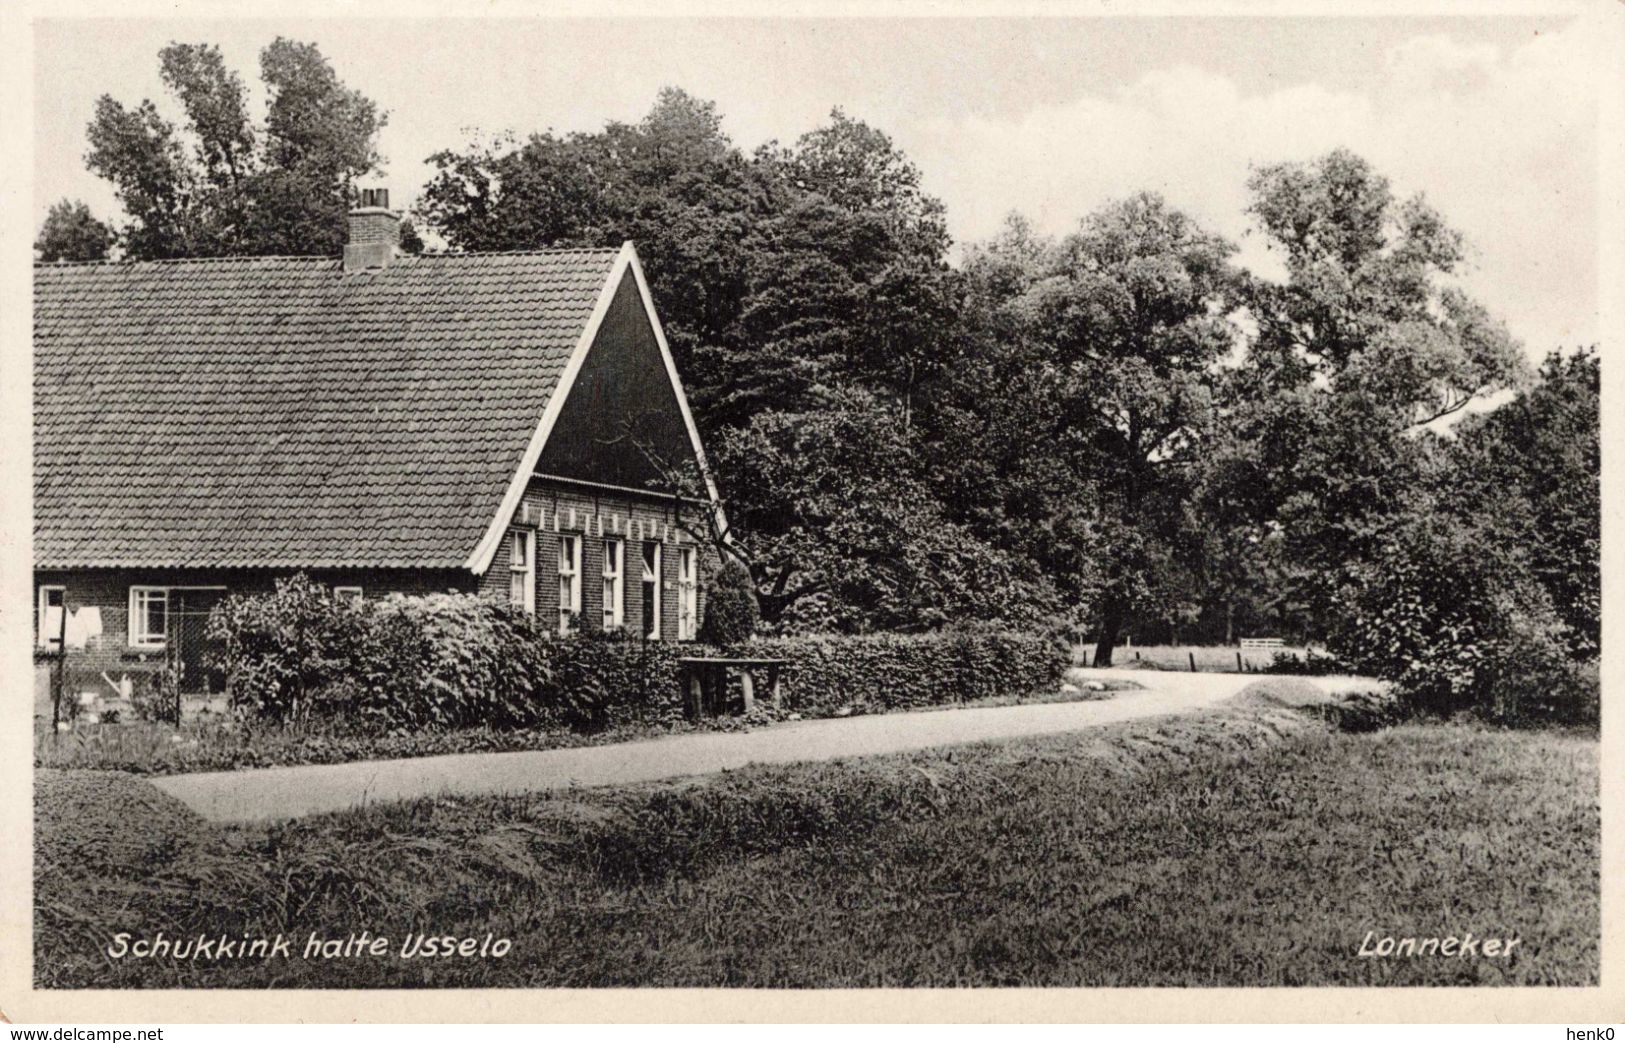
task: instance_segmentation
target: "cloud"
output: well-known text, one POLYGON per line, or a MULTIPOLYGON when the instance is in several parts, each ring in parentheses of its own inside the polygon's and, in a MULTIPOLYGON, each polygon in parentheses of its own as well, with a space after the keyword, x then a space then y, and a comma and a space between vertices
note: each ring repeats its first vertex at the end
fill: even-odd
POLYGON ((1344 145, 1369 159, 1405 195, 1422 191, 1468 238, 1475 252, 1465 285, 1505 319, 1533 353, 1595 339, 1597 328, 1596 104, 1592 34, 1578 22, 1560 33, 1540 34, 1513 48, 1458 42, 1445 33, 1414 37, 1390 49, 1374 82, 1334 89, 1310 81, 1249 93, 1220 73, 1188 66, 1149 69, 1122 87, 1028 110, 1017 120, 939 118, 922 124, 920 140, 908 144, 966 240, 991 234, 1011 209, 1021 210, 1046 232, 1061 233, 1103 201, 1142 189, 1154 189, 1239 243, 1244 263, 1267 272, 1276 268, 1245 217, 1245 180, 1252 165, 1309 158, 1344 145))

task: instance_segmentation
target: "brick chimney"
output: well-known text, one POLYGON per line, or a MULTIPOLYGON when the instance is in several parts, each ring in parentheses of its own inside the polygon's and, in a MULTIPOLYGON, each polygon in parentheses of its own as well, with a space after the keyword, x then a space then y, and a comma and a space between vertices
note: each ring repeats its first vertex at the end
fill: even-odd
POLYGON ((401 214, 388 208, 388 189, 375 188, 360 190, 359 205, 350 211, 348 217, 348 240, 344 250, 344 269, 346 273, 386 268, 392 260, 398 246, 401 214))

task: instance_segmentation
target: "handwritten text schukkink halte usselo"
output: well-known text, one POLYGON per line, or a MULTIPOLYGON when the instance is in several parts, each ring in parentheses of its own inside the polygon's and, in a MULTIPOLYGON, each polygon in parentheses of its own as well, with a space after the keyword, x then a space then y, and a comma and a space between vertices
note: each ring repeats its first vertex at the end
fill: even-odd
POLYGON ((330 938, 312 932, 302 941, 279 934, 272 936, 189 935, 184 937, 168 937, 161 931, 149 939, 122 932, 114 936, 106 951, 111 958, 196 960, 315 959, 393 958, 404 959, 445 958, 501 958, 511 951, 512 941, 488 933, 481 938, 409 932, 397 946, 387 937, 366 931, 330 938))

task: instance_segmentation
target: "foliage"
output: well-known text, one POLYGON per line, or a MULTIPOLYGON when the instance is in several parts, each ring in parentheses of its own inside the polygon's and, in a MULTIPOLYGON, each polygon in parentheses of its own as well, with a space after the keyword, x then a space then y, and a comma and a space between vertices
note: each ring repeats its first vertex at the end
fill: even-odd
POLYGON ((965 526, 953 522, 922 476, 909 439, 870 393, 853 391, 827 395, 819 406, 800 413, 775 411, 758 414, 745 428, 724 431, 713 452, 734 488, 748 490, 748 496, 734 501, 731 519, 744 533, 738 538, 763 586, 759 595, 765 618, 785 630, 862 632, 879 629, 921 630, 974 620, 1029 626, 1060 609, 1059 598, 1032 565, 981 540, 965 526))
POLYGON ((1273 674, 1299 676, 1328 676, 1350 672, 1347 666, 1335 656, 1307 649, 1300 655, 1293 652, 1276 652, 1263 672, 1273 674))
POLYGON ((533 618, 473 595, 437 594, 420 597, 393 595, 370 607, 365 636, 355 660, 328 693, 330 700, 356 704, 342 709, 392 729, 445 729, 478 725, 513 727, 545 723, 548 712, 568 714, 577 707, 557 702, 556 696, 570 694, 555 687, 555 668, 543 645, 550 635, 533 618))
POLYGON ((1548 359, 1536 384, 1502 409, 1465 425, 1456 441, 1437 447, 1428 465, 1428 496, 1419 496, 1375 538, 1372 553, 1340 569, 1340 619, 1334 645, 1356 666, 1397 682, 1404 697, 1423 710, 1437 713, 1472 709, 1501 720, 1590 716, 1597 697, 1583 664, 1596 658, 1600 643, 1600 447, 1598 439, 1598 363, 1594 352, 1548 359))
MULTIPOLYGON (((1053 523, 1033 535, 1060 545, 1048 551, 1077 577, 1077 594, 1095 604, 1100 641, 1095 660, 1109 665, 1118 636, 1136 615, 1166 616, 1175 610, 1185 584, 1180 552, 1196 531, 1184 514, 1195 465, 1202 459, 1200 438, 1211 421, 1215 365, 1236 343, 1238 332, 1227 316, 1240 281, 1229 260, 1235 248, 1150 193, 1105 205, 1082 221, 1077 232, 1058 243, 1046 242, 1018 222, 970 265, 972 306, 987 309, 978 321, 988 350, 959 371, 967 378, 959 397, 965 414, 993 414, 989 422, 964 433, 978 439, 992 433, 998 448, 1017 456, 1003 468, 981 472, 990 494, 1005 497, 1007 517, 1020 527, 1033 509, 1053 523), (1056 465, 1067 478, 1060 486, 1046 479, 1056 465), (1000 395, 1000 375, 1022 375, 1000 395), (1005 472, 1037 481, 1005 483, 1005 472)), ((950 461, 965 460, 980 450, 970 444, 952 446, 950 461)))
POLYGON ((1523 565, 1545 591, 1564 624, 1569 652, 1577 661, 1598 657, 1601 646, 1601 529, 1600 358, 1595 348, 1564 355, 1553 353, 1544 361, 1536 382, 1513 401, 1488 414, 1464 421, 1449 455, 1450 508, 1464 523, 1495 524, 1494 539, 1517 546, 1524 552, 1523 565))
POLYGON ((786 708, 811 716, 884 712, 1005 696, 1041 693, 1058 687, 1065 670, 1071 665, 1070 649, 1058 639, 1047 636, 978 629, 921 634, 823 635, 761 639, 751 646, 753 655, 786 659, 786 708))
POLYGON ((65 261, 93 261, 105 259, 114 240, 112 229, 94 217, 85 202, 64 199, 52 205, 34 245, 37 259, 44 262, 65 261))
POLYGON ((360 733, 439 731, 484 727, 500 729, 603 728, 669 719, 680 711, 676 646, 596 633, 561 636, 534 617, 493 601, 466 594, 398 595, 357 605, 300 575, 278 581, 272 593, 229 596, 216 608, 210 619, 210 636, 222 642, 231 703, 240 715, 268 722, 335 720, 360 733))
POLYGON ((174 724, 178 723, 181 701, 178 673, 173 666, 166 664, 151 672, 132 688, 132 708, 138 720, 174 724))
POLYGON ((149 99, 130 108, 106 94, 99 98, 88 131, 87 168, 111 182, 130 222, 117 234, 124 256, 135 259, 237 255, 338 254, 346 236, 345 214, 351 205, 356 180, 376 170, 380 161, 375 142, 387 119, 374 102, 342 83, 316 46, 279 37, 260 52, 261 77, 269 97, 264 125, 255 126, 249 115, 246 86, 215 45, 172 43, 159 53, 161 76, 184 118, 177 126, 149 99))
POLYGON ((1544 592, 1503 553, 1473 537, 1479 534, 1442 518, 1416 518, 1385 538, 1373 559, 1344 569, 1339 627, 1332 634, 1332 651, 1357 670, 1395 682, 1403 698, 1419 710, 1438 714, 1472 710, 1500 720, 1516 719, 1519 692, 1563 674, 1566 659, 1561 624, 1544 592))
POLYGON ((1399 200, 1386 180, 1357 155, 1338 149, 1309 163, 1268 164, 1250 178, 1251 214, 1288 271, 1285 283, 1251 279, 1244 294, 1248 313, 1257 328, 1241 366, 1221 384, 1223 424, 1213 433, 1213 468, 1199 498, 1218 536, 1225 601, 1249 601, 1284 630, 1321 635, 1335 625, 1337 570, 1371 557, 1393 518, 1405 516, 1425 500, 1427 427, 1496 391, 1519 386, 1527 377, 1520 346, 1483 308, 1451 285, 1465 258, 1465 242, 1421 196, 1399 200))
POLYGON ((364 610, 347 599, 333 598, 329 590, 301 573, 276 580, 273 591, 265 594, 233 594, 222 600, 211 613, 206 635, 221 644, 232 705, 239 713, 278 720, 306 718, 312 711, 317 698, 342 681, 360 657, 369 624, 364 610))
POLYGON ((756 594, 747 569, 734 558, 725 558, 721 569, 711 578, 705 601, 705 611, 699 634, 701 642, 725 648, 737 645, 750 639, 755 631, 758 620, 758 612, 756 594))

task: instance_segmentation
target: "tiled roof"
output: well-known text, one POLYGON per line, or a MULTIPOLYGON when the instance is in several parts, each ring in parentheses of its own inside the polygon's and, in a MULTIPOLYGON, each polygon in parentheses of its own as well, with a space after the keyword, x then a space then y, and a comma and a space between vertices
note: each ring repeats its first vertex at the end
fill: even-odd
POLYGON ((490 523, 617 258, 614 250, 402 256, 384 270, 346 275, 335 258, 263 258, 35 266, 34 349, 35 566, 461 567, 490 523))

